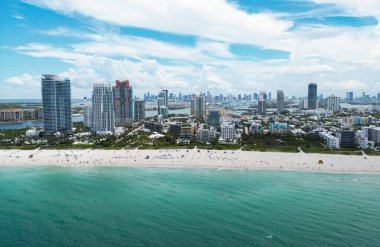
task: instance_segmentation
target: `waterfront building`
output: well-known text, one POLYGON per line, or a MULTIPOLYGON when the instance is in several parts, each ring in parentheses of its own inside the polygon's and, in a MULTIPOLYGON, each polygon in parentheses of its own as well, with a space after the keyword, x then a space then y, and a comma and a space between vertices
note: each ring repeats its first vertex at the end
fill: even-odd
POLYGON ((339 130, 336 135, 339 139, 340 145, 340 147, 345 148, 353 148, 356 146, 355 143, 355 132, 351 130, 339 130))
POLYGON ((278 90, 277 93, 277 112, 278 114, 284 111, 284 94, 282 90, 278 90))
POLYGON ((115 117, 114 104, 113 100, 114 100, 112 87, 103 83, 96 83, 93 88, 92 101, 92 108, 91 119, 92 117, 91 126, 91 130, 96 133, 103 132, 114 131, 115 127, 115 117))
POLYGON ((71 87, 70 80, 66 78, 63 80, 54 75, 42 75, 41 81, 42 103, 43 114, 44 132, 47 133, 54 133, 60 131, 72 131, 72 123, 71 100, 71 87))
POLYGON ((0 112, 0 121, 22 121, 23 119, 23 110, 21 109, 1 109, 0 112))
POLYGON ((319 136, 324 140, 326 145, 331 148, 334 148, 339 149, 340 147, 340 139, 337 137, 333 136, 330 134, 326 132, 321 131, 320 133, 319 131, 319 136))
POLYGON ((163 128, 162 124, 156 123, 152 121, 148 122, 144 122, 144 129, 151 130, 149 131, 156 132, 160 132, 164 129, 163 128))
POLYGON ((189 125, 182 125, 180 131, 179 137, 182 138, 191 138, 193 135, 194 131, 194 127, 189 125))
POLYGON ((368 141, 374 142, 376 144, 380 144, 380 127, 377 127, 372 125, 372 126, 367 127, 363 127, 362 129, 361 136, 364 137, 368 138, 368 141))
POLYGON ((134 103, 134 121, 143 121, 145 118, 145 101, 143 100, 135 100, 134 103))
POLYGON ((113 91, 115 115, 115 124, 118 125, 124 125, 128 123, 132 123, 133 121, 134 114, 133 95, 133 90, 128 80, 122 81, 116 80, 116 86, 113 87, 113 91))
POLYGON ((328 97, 327 96, 325 108, 326 110, 335 112, 339 110, 340 108, 340 98, 336 96, 332 95, 328 97))
POLYGON ((315 83, 310 83, 308 86, 308 104, 307 109, 312 110, 318 109, 317 108, 317 84, 315 83))
POLYGON ((211 142, 216 139, 217 135, 217 133, 216 129, 212 126, 210 128, 206 128, 206 126, 204 125, 200 125, 202 126, 198 128, 196 132, 196 141, 199 142, 203 142, 208 143, 206 142, 211 142))
POLYGON ((221 139, 228 141, 230 141, 234 140, 235 136, 235 124, 233 123, 222 122, 224 123, 221 126, 221 139))
POLYGON ((42 108, 36 108, 38 109, 33 109, 31 113, 31 118, 35 120, 39 119, 43 119, 43 112, 42 108))

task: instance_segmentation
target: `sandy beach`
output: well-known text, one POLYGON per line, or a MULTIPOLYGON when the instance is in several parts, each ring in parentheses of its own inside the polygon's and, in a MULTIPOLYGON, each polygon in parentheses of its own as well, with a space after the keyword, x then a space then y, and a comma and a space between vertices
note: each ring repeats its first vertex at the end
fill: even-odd
POLYGON ((361 156, 318 154, 294 153, 259 152, 235 150, 214 150, 192 149, 134 150, 96 150, 88 149, 86 150, 0 150, 0 166, 39 166, 43 165, 64 166, 115 166, 138 167, 167 167, 200 168, 238 169, 261 170, 294 170, 324 172, 353 172, 380 173, 380 157, 363 155, 361 156))

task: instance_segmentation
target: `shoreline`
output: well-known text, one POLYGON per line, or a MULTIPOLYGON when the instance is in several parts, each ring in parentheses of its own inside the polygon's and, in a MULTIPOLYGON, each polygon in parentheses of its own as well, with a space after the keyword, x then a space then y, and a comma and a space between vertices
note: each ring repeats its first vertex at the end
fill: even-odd
POLYGON ((83 167, 110 166, 108 167, 154 167, 177 168, 206 168, 245 170, 294 171, 330 172, 339 173, 380 173, 380 156, 373 156, 363 155, 359 156, 330 154, 267 152, 232 150, 177 149, 139 150, 101 150, 89 149, 77 150, 73 149, 69 150, 43 150, 39 149, 27 150, 9 149, 11 150, 0 150, 0 167, 46 166, 83 167))

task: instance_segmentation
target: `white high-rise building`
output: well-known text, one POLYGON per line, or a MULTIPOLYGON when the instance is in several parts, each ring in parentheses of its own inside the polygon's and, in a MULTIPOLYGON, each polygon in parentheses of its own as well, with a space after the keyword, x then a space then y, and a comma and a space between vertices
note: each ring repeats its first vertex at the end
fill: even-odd
POLYGON ((86 97, 84 99, 83 116, 84 114, 84 125, 87 127, 91 128, 91 119, 92 109, 86 97))
POLYGON ((107 85, 103 83, 98 83, 94 85, 92 99, 92 112, 91 130, 94 132, 98 132, 113 131, 115 128, 115 113, 114 108, 113 93, 111 85, 107 85))
POLYGON ((332 95, 328 97, 327 96, 326 103, 326 110, 333 111, 334 111, 334 112, 339 110, 340 108, 340 98, 336 96, 332 95))

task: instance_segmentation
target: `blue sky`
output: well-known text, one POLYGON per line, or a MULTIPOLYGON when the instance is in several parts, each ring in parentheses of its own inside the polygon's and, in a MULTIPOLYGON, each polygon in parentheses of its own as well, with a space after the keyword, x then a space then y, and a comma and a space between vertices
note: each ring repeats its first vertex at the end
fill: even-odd
POLYGON ((85 0, 27 0, 23 1, 1 0, 0 5, 1 12, 0 19, 0 98, 40 98, 40 75, 46 73, 54 73, 72 80, 74 99, 90 95, 92 84, 101 81, 112 83, 115 79, 130 79, 138 97, 148 91, 155 93, 161 89, 166 88, 173 92, 194 93, 209 91, 219 94, 256 92, 263 90, 274 92, 281 88, 287 96, 305 96, 308 82, 318 82, 320 93, 344 96, 346 91, 354 91, 357 95, 363 91, 373 93, 380 92, 380 2, 376 0, 226 0, 191 1, 169 0, 144 1, 120 0, 97 1, 85 0))

